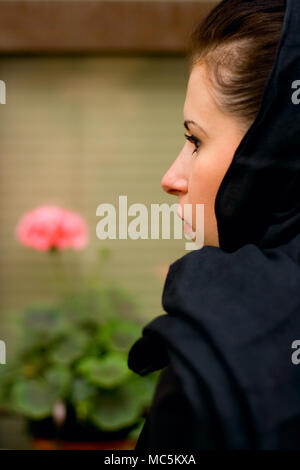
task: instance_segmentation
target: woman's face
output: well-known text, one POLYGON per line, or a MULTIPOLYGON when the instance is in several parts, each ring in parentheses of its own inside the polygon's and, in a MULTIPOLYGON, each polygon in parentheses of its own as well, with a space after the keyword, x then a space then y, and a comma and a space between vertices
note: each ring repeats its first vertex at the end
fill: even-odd
MULTIPOLYGON (((184 121, 186 121, 186 129, 187 139, 176 159, 163 177, 161 183, 164 190, 169 193, 178 196, 178 202, 182 212, 185 204, 190 204, 192 209, 191 213, 183 213, 186 224, 184 230, 188 235, 192 231, 196 234, 196 204, 204 204, 204 245, 219 246, 217 223, 214 209, 215 199, 222 180, 232 160, 236 150, 245 133, 241 125, 236 119, 220 110, 215 103, 211 86, 206 75, 205 65, 195 65, 189 78, 184 106, 184 121)), ((195 235, 191 238, 195 240, 195 235)))

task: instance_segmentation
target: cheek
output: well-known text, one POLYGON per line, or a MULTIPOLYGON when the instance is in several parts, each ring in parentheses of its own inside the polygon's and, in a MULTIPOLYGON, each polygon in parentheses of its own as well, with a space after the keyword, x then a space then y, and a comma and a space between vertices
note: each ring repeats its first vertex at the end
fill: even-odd
POLYGON ((232 160, 233 152, 224 152, 224 145, 222 147, 211 152, 207 152, 205 153, 200 151, 198 155, 194 160, 191 168, 188 189, 188 197, 189 203, 193 205, 193 228, 196 229, 194 224, 196 219, 196 204, 204 204, 204 211, 205 231, 207 240, 215 240, 216 223, 215 208, 214 210, 216 196, 225 174, 232 160))
POLYGON ((205 208, 214 206, 215 198, 222 180, 228 167, 220 164, 220 158, 218 164, 215 159, 203 158, 201 160, 200 154, 196 158, 190 175, 188 192, 189 194, 189 199, 190 203, 196 203, 205 204, 205 208))

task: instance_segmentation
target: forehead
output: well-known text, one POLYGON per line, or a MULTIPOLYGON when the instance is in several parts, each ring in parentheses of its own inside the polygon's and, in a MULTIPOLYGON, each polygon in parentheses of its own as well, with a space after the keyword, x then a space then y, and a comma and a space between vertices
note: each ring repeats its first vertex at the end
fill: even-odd
POLYGON ((212 118, 219 111, 214 101, 212 93, 212 87, 208 79, 206 69, 204 65, 195 65, 190 74, 188 82, 184 107, 184 118, 197 120, 201 117, 202 120, 212 118))

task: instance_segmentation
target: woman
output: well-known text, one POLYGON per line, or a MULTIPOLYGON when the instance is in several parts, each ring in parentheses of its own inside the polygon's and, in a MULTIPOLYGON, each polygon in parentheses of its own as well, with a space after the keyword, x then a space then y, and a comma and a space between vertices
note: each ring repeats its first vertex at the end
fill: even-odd
MULTIPOLYGON (((162 179, 163 190, 178 197, 179 206, 205 204, 204 247, 193 251, 171 264, 164 286, 162 301, 166 313, 155 318, 143 328, 143 335, 131 348, 128 359, 129 368, 141 375, 163 368, 146 421, 138 440, 136 450, 148 451, 162 449, 275 449, 300 448, 300 368, 292 358, 296 340, 300 339, 300 38, 300 0, 224 0, 216 6, 193 32, 190 57, 190 73, 184 109, 186 141, 178 157, 162 179)), ((193 217, 186 221, 196 233, 194 210, 193 217)))

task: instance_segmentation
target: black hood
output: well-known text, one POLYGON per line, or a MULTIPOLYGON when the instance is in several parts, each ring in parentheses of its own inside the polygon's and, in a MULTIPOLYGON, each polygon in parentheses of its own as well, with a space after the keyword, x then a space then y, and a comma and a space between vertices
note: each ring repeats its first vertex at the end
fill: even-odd
POLYGON ((258 114, 255 120, 242 140, 236 151, 231 164, 223 180, 216 197, 215 210, 218 223, 220 247, 227 251, 233 251, 247 243, 253 243, 261 247, 275 247, 289 240, 300 232, 300 104, 293 104, 292 97, 296 90, 291 87, 296 80, 300 89, 300 6, 298 0, 287 0, 286 11, 276 57, 271 73, 265 85, 258 114))
POLYGON ((201 412, 200 387, 206 390, 226 437, 228 448, 238 449, 243 448, 275 449, 280 448, 287 429, 294 429, 297 440, 300 432, 300 369, 291 360, 293 341, 300 338, 300 106, 292 102, 293 82, 300 79, 300 0, 287 0, 284 22, 275 62, 265 87, 258 115, 238 147, 218 193, 215 206, 220 236, 220 248, 209 246, 191 252, 171 264, 164 286, 161 304, 167 313, 156 317, 143 328, 142 335, 130 349, 128 359, 129 368, 141 375, 160 369, 171 363, 196 414, 201 412))

